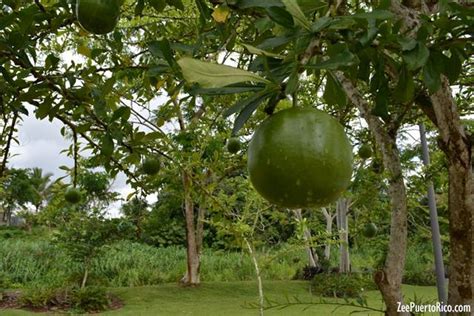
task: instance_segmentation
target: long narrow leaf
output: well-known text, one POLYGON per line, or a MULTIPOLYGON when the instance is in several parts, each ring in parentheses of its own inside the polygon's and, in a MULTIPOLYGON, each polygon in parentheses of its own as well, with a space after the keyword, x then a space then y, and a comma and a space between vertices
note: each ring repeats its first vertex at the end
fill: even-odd
POLYGON ((207 89, 198 87, 190 89, 190 93, 194 95, 218 95, 235 94, 247 92, 257 92, 262 90, 266 87, 263 85, 238 84, 237 85, 233 85, 220 88, 213 88, 207 89))
POLYGON ((232 67, 225 65, 221 65, 213 63, 205 62, 195 59, 187 57, 184 57, 177 61, 182 70, 185 80, 192 83, 197 83, 204 88, 221 88, 235 83, 251 81, 256 82, 269 83, 269 81, 251 72, 232 67))
POLYGON ((306 17, 299 6, 296 0, 282 0, 283 4, 284 4, 287 11, 293 16, 294 20, 295 23, 303 27, 308 30, 310 30, 310 24, 306 17))
POLYGON ((234 122, 234 126, 232 131, 232 135, 235 135, 239 131, 262 102, 272 94, 270 93, 265 93, 247 103, 234 122))

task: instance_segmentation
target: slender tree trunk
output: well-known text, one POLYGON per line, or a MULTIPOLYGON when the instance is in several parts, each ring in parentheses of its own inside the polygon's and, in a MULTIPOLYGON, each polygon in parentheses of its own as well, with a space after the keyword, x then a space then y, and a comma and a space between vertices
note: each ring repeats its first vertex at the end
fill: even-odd
POLYGON ((339 264, 339 273, 349 273, 350 271, 349 241, 348 236, 348 212, 350 200, 346 198, 339 198, 336 205, 337 215, 336 217, 339 234, 340 241, 339 250, 340 255, 339 264))
POLYGON ((18 116, 18 112, 15 112, 12 121, 8 134, 6 144, 3 155, 3 157, 2 161, 0 165, 0 178, 4 178, 3 177, 5 173, 8 159, 9 156, 11 143, 13 139, 15 131, 15 126, 17 122, 18 116))
POLYGON ((181 282, 187 285, 198 285, 200 282, 199 272, 200 268, 200 260, 197 246, 196 237, 195 223, 194 216, 194 205, 193 200, 191 194, 191 180, 186 172, 183 172, 182 179, 183 177, 183 185, 185 197, 185 211, 186 231, 187 253, 187 270, 185 276, 181 280, 181 282))
MULTIPOLYGON (((317 267, 319 262, 319 259, 317 255, 313 249, 310 244, 312 238, 310 230, 307 228, 305 228, 303 233, 309 260, 309 266, 312 267, 317 267)), ((298 220, 298 221, 302 222, 303 220, 301 209, 297 209, 293 210, 295 215, 298 220)))
POLYGON ((84 261, 84 272, 81 284, 81 289, 85 288, 85 287, 87 283, 89 271, 89 267, 90 263, 89 259, 86 259, 85 263, 84 261))
POLYGON ((458 111, 447 79, 443 77, 442 88, 430 97, 435 117, 435 123, 439 131, 441 147, 448 159, 449 187, 449 199, 448 204, 449 214, 450 247, 448 304, 453 305, 467 304, 471 305, 471 311, 474 311, 474 206, 474 194, 472 168, 471 141, 467 136, 461 123, 458 111))
MULTIPOLYGON (((437 284, 438 300, 444 304, 447 304, 446 279, 443 259, 441 238, 437 211, 435 194, 433 182, 430 179, 427 183, 427 190, 428 204, 430 212, 430 222, 435 265, 437 284)), ((426 131, 423 123, 419 124, 420 137, 422 149, 422 154, 423 164, 428 167, 430 166, 430 159, 429 150, 426 138, 426 131)), ((443 312, 439 314, 444 316, 447 314, 443 312)))
POLYGON ((386 315, 408 315, 408 313, 397 313, 397 307, 399 302, 403 302, 403 297, 401 289, 401 285, 406 256, 407 238, 407 205, 406 192, 399 155, 399 151, 396 144, 396 136, 393 132, 390 136, 379 118, 371 114, 371 109, 367 101, 360 93, 351 81, 341 72, 336 72, 336 76, 342 85, 349 99, 359 110, 362 116, 366 121, 375 137, 376 142, 382 153, 383 161, 385 167, 388 172, 389 188, 389 195, 391 199, 391 220, 390 237, 386 259, 385 266, 374 274, 374 279, 381 293, 386 306, 386 315))
MULTIPOLYGON (((333 234, 332 233, 332 228, 333 222, 335 215, 332 214, 327 211, 327 208, 323 207, 322 210, 324 216, 326 221, 326 233, 329 235, 333 234)), ((325 244, 324 255, 325 259, 328 260, 330 259, 331 251, 331 246, 330 242, 328 242, 325 244)))
POLYGON ((252 246, 246 237, 244 240, 246 243, 249 253, 251 256, 254 266, 256 273, 258 285, 259 297, 259 312, 260 316, 264 316, 264 299, 263 284, 261 276, 261 274, 258 262, 256 257, 255 252, 252 246))

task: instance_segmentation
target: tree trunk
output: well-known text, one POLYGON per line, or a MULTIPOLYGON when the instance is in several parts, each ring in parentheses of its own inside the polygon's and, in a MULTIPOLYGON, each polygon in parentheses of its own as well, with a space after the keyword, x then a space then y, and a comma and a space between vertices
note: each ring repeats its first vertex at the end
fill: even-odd
POLYGON ((202 249, 204 234, 204 221, 206 212, 206 208, 205 207, 200 205, 198 209, 197 221, 196 228, 196 246, 199 257, 201 257, 202 249))
POLYGON ((452 305, 467 304, 471 306, 471 310, 474 311, 474 303, 473 299, 474 291, 474 198, 472 170, 471 141, 467 136, 461 123, 458 111, 447 79, 443 78, 442 86, 439 91, 430 96, 438 130, 439 131, 441 147, 448 159, 449 187, 449 199, 448 204, 449 216, 450 247, 448 304, 452 305))
POLYGON ((183 172, 182 177, 183 181, 183 185, 185 197, 185 218, 186 226, 187 258, 187 270, 185 276, 181 280, 181 282, 187 285, 198 285, 200 282, 199 272, 200 268, 200 260, 197 246, 196 237, 195 223, 194 216, 194 205, 191 193, 191 180, 186 172, 183 172))
POLYGON ((336 205, 336 215, 337 223, 339 234, 340 241, 339 250, 340 255, 339 262, 339 273, 349 273, 350 271, 349 243, 348 236, 348 212, 350 200, 346 198, 339 198, 336 205))
POLYGON ((403 297, 401 289, 401 285, 406 256, 407 238, 407 205, 406 192, 399 155, 399 151, 396 144, 396 136, 393 132, 390 136, 379 118, 371 114, 371 109, 368 103, 349 79, 341 72, 336 72, 336 76, 342 85, 349 99, 359 110, 362 116, 366 121, 375 137, 376 142, 382 153, 383 161, 385 167, 388 172, 389 188, 389 195, 391 199, 391 222, 390 237, 385 265, 382 269, 374 274, 374 279, 381 293, 386 306, 386 315, 410 315, 407 313, 397 313, 397 307, 399 302, 403 303, 403 297))
MULTIPOLYGON (((333 234, 332 233, 332 228, 334 217, 336 215, 330 214, 324 206, 322 209, 322 211, 326 221, 326 233, 329 235, 333 234)), ((328 260, 330 259, 331 251, 331 246, 330 242, 328 242, 325 244, 324 255, 325 259, 328 260)))
MULTIPOLYGON (((307 228, 305 228, 303 233, 304 235, 305 244, 308 255, 309 261, 309 266, 312 267, 317 267, 319 263, 319 259, 317 255, 313 249, 310 244, 312 238, 310 230, 307 228)), ((302 222, 303 220, 301 209, 297 209, 293 210, 295 215, 298 220, 298 221, 302 222)))
MULTIPOLYGON (((449 197, 448 201, 449 215, 450 250, 448 305, 469 304, 474 311, 474 228, 474 198, 472 169, 471 142, 467 136, 460 120, 459 114, 448 80, 442 75, 442 84, 439 90, 429 97, 431 104, 427 106, 421 104, 422 109, 428 117, 437 127, 441 139, 440 144, 447 158, 449 178, 449 197)), ((419 16, 419 8, 410 5, 404 6, 400 0, 391 0, 390 10, 403 19, 405 30, 409 30, 413 38, 421 24, 419 16)), ((460 1, 460 5, 466 5, 468 1, 460 1)))

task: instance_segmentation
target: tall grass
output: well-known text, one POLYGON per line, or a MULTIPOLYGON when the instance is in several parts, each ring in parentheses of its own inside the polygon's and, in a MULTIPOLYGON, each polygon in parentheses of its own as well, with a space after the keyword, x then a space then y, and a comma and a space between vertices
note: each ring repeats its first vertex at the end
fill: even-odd
MULTIPOLYGON (((121 241, 104 248, 93 263, 90 280, 94 285, 117 287, 129 287, 158 284, 168 282, 178 282, 186 270, 186 254, 184 248, 176 247, 158 248, 144 244, 127 241, 121 241)), ((62 250, 43 237, 36 238, 16 238, 0 239, 0 288, 10 288, 28 286, 36 284, 56 286, 62 286, 80 278, 80 266, 69 259, 62 250)), ((220 251, 205 249, 202 255, 201 281, 239 281, 255 279, 255 271, 249 255, 245 252, 227 251, 220 251)), ((307 261, 304 249, 289 246, 285 249, 260 250, 257 254, 263 278, 274 280, 289 280, 294 277, 298 269, 303 268, 307 261)), ((404 283, 430 286, 435 281, 431 248, 423 245, 412 244, 408 249, 407 259, 404 276, 404 283)), ((372 272, 376 267, 377 255, 373 249, 365 249, 361 248, 351 250, 351 256, 354 272, 372 272)), ((337 249, 334 250, 330 266, 337 266, 337 249)))
MULTIPOLYGON (((95 259, 91 273, 91 282, 113 287, 153 285, 165 282, 175 282, 179 281, 186 269, 186 256, 185 249, 178 247, 158 248, 144 244, 127 241, 122 241, 105 247, 100 255, 95 259)), ((0 287, 18 287, 37 282, 45 282, 57 284, 65 283, 71 280, 71 276, 78 271, 79 267, 66 256, 59 248, 44 240, 18 240, 8 239, 0 241, 0 287)), ((220 252, 206 249, 202 255, 201 276, 202 281, 230 281, 251 280, 255 279, 255 272, 250 258, 246 253, 234 252, 220 252)), ((262 273, 264 278, 276 280, 289 280, 295 275, 297 268, 304 264, 295 264, 296 260, 290 255, 270 261, 273 255, 266 253, 261 253, 259 257, 262 263, 262 273)))

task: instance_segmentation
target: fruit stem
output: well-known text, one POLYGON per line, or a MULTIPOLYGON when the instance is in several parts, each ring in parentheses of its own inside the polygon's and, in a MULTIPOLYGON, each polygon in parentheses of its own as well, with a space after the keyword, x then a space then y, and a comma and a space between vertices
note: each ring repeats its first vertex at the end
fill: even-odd
POLYGON ((74 166, 73 183, 73 187, 75 188, 77 187, 77 183, 78 165, 78 143, 77 134, 75 129, 72 129, 73 134, 73 138, 74 144, 73 143, 74 149, 73 147, 74 155, 74 166))
POLYGON ((298 103, 297 99, 297 95, 295 91, 292 95, 292 105, 293 107, 297 107, 297 103, 298 103))

